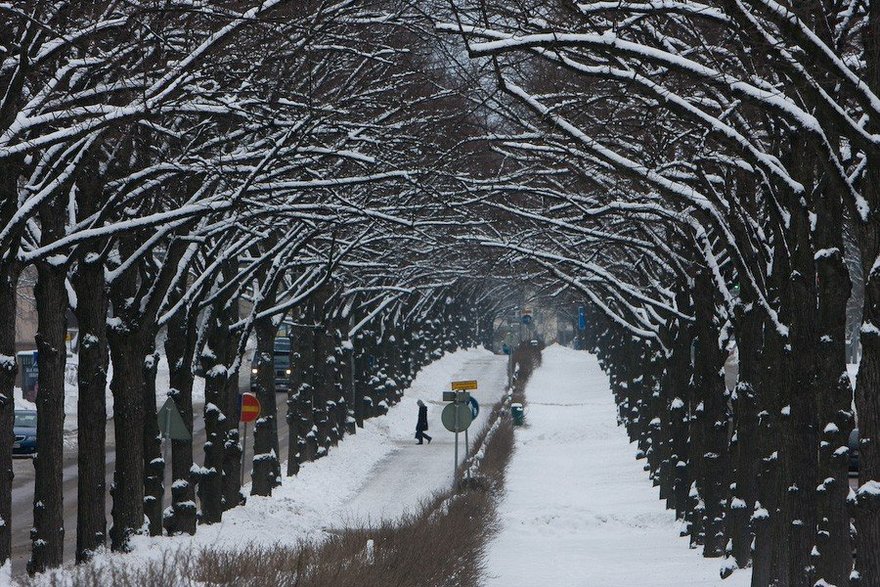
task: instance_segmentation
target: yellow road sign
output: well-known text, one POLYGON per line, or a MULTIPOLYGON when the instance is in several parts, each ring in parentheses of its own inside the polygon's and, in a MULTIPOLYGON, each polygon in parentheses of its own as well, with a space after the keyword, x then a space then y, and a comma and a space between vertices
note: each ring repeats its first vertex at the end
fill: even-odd
POLYGON ((452 390, 460 391, 461 390, 473 390, 478 388, 478 384, 476 380, 467 380, 465 381, 454 381, 450 384, 452 385, 452 390))

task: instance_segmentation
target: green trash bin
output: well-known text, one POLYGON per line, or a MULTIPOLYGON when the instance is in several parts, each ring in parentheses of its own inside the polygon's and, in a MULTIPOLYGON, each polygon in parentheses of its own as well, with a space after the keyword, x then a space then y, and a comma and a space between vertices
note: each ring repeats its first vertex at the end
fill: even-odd
POLYGON ((511 403, 511 414, 513 419, 514 425, 519 426, 524 425, 524 406, 520 403, 511 403))

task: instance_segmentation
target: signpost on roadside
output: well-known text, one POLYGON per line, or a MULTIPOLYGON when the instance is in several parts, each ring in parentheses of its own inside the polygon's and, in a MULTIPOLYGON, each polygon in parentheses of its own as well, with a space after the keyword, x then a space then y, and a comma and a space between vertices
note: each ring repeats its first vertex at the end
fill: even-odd
POLYGON ((452 381, 451 386, 453 391, 443 393, 443 401, 451 402, 444 409, 441 415, 442 424, 450 431, 455 433, 454 473, 458 465, 458 436, 460 432, 465 432, 465 454, 467 454, 468 446, 468 429, 471 423, 476 416, 472 405, 477 404, 476 413, 480 410, 478 404, 471 396, 469 390, 476 390, 479 383, 475 380, 467 380, 465 381, 452 381))
POLYGON ((240 397, 241 406, 240 409, 240 421, 244 423, 244 433, 242 439, 242 459, 240 476, 240 485, 244 485, 245 456, 247 439, 248 423, 255 421, 260 416, 261 410, 261 405, 256 395, 252 393, 242 393, 240 397))

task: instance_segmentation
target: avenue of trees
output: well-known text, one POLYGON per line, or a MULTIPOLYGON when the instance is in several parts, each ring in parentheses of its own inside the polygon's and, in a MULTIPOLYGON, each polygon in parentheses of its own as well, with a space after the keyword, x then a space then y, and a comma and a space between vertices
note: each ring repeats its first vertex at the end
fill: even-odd
POLYGON ((241 502, 238 376, 249 340, 256 340, 256 390, 268 412, 254 428, 253 492, 263 495, 395 402, 418 368, 445 350, 491 341, 492 324, 529 290, 561 308, 587 307, 587 345, 609 373, 620 415, 661 495, 706 557, 724 557, 722 576, 750 566, 753 586, 880 585, 880 53, 880 3, 866 0, 657 0, 613 1, 527 0, 228 2, 104 2, 76 5, 48 2, 0 3, 0 162, 0 522, 0 565, 9 557, 14 316, 18 278, 27 267, 37 269, 40 452, 36 464, 32 573, 62 563, 61 483, 66 309, 74 312, 80 329, 77 560, 86 560, 102 545, 125 551, 132 533, 195 532, 241 502), (196 376, 205 378, 205 447, 173 441, 171 509, 163 513, 163 469, 156 419, 157 395, 169 394, 191 427, 196 376), (276 407, 272 347, 283 322, 290 323, 292 392, 276 407), (111 488, 105 487, 104 389, 112 389, 117 458, 111 488), (856 425, 861 435, 858 490, 849 490, 848 437, 856 425), (846 367, 856 321, 862 354, 854 391, 846 367), (287 418, 291 459, 281 471, 276 421, 287 418), (157 352, 169 359, 170 390, 156 389, 157 352), (735 350, 740 366, 734 390, 725 387, 724 364, 735 350), (109 532, 103 495, 113 497, 109 532))

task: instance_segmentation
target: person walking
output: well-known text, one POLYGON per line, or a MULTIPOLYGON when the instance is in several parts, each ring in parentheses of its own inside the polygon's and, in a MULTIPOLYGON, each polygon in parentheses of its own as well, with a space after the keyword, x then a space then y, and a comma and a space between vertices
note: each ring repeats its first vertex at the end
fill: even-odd
POLYGON ((427 439, 428 443, 431 444, 432 437, 425 433, 428 429, 427 414, 427 407, 421 399, 417 403, 419 407, 415 438, 418 440, 418 444, 423 444, 423 439, 427 439))

